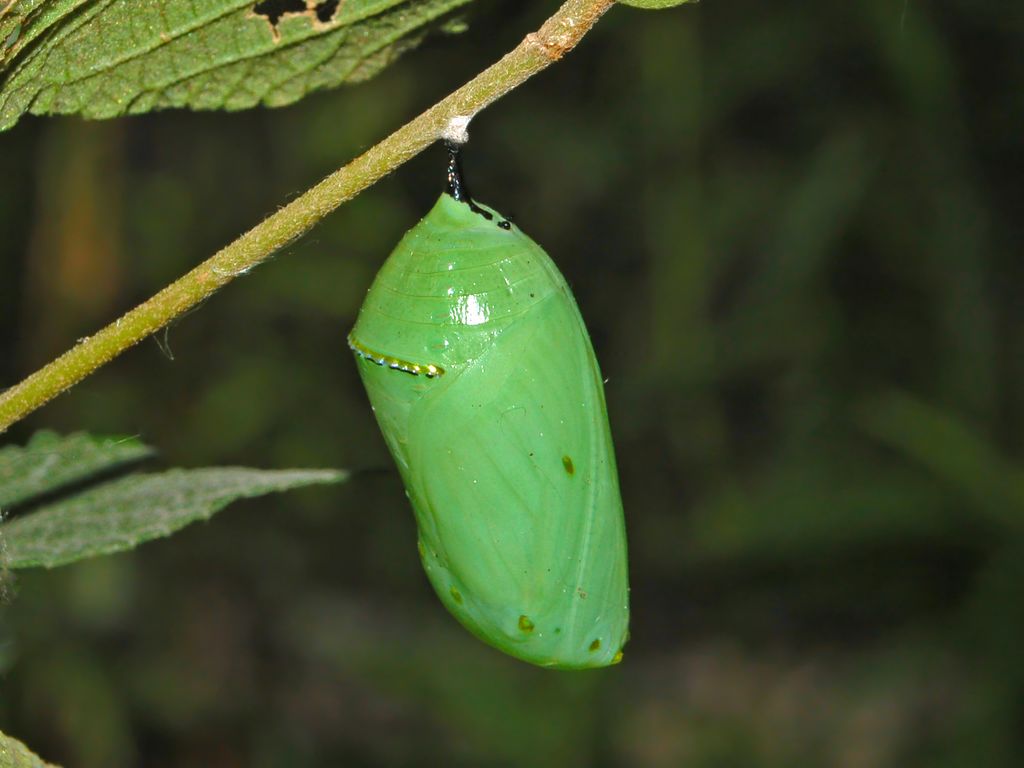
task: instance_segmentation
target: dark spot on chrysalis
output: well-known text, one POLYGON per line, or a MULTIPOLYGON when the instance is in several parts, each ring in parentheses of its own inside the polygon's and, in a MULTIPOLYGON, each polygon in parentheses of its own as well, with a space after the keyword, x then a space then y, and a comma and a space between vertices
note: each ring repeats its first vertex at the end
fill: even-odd
POLYGON ((473 200, 467 187, 461 165, 461 145, 447 140, 445 145, 449 154, 449 160, 447 174, 447 187, 446 191, 454 200, 467 204, 472 211, 490 221, 494 218, 493 214, 477 205, 473 200))
POLYGON ((502 221, 498 222, 498 226, 505 230, 511 230, 511 222, 507 220, 502 221))
POLYGON ((596 639, 590 644, 589 649, 591 652, 595 652, 599 650, 601 646, 601 642, 600 639, 596 639))
POLYGON ((574 475, 575 469, 574 464, 570 456, 566 455, 562 457, 562 463, 565 470, 567 474, 571 476, 574 475))

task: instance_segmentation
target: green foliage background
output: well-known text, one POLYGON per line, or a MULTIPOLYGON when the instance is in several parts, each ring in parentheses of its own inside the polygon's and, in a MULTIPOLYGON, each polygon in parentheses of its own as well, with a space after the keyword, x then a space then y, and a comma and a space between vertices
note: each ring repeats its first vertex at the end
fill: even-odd
MULTIPOLYGON (((340 466, 358 471, 347 485, 249 501, 161 543, 54 571, 20 573, 0 614, 0 730, 22 739, 45 759, 72 766, 726 766, 1020 766, 1024 684, 1024 324, 1021 199, 1022 24, 1002 9, 970 3, 769 4, 738 0, 649 14, 616 8, 571 57, 480 116, 465 161, 475 195, 512 217, 554 257, 574 287, 604 369, 631 539, 634 636, 621 666, 593 674, 555 674, 529 668, 481 646, 442 611, 419 568, 411 515, 343 341, 377 265, 440 190, 443 152, 429 152, 343 208, 302 242, 11 431, 19 441, 38 428, 138 434, 172 465, 340 466)), ((173 278, 483 67, 546 16, 550 3, 481 2, 467 35, 432 41, 365 86, 315 95, 287 109, 232 114, 171 112, 101 123, 27 118, 0 138, 0 383, 7 385, 173 278)))

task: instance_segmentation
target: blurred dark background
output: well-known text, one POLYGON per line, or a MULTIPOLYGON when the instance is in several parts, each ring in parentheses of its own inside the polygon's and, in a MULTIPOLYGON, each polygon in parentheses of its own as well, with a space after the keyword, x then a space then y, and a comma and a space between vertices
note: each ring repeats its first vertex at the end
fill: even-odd
MULTIPOLYGON (((242 503, 163 542, 58 571, 20 573, 0 615, 0 728, 68 767, 155 766, 786 766, 1019 766, 1024 764, 1024 143, 1024 17, 994 3, 872 0, 857 4, 712 0, 660 14, 615 8, 573 55, 493 107, 475 121, 465 163, 475 195, 512 217, 551 253, 573 286, 604 369, 631 542, 633 637, 620 667, 592 673, 548 673, 504 657, 477 642, 443 611, 419 569, 412 516, 343 341, 377 266, 441 191, 444 151, 433 148, 332 216, 303 240, 12 430, 19 442, 38 428, 136 434, 160 448, 162 465, 336 466, 360 470, 351 484, 242 503)), ((0 383, 9 385, 149 295, 481 69, 541 22, 555 2, 481 1, 464 36, 433 39, 367 85, 315 95, 291 108, 234 114, 171 112, 101 123, 28 119, 0 137, 0 383)))

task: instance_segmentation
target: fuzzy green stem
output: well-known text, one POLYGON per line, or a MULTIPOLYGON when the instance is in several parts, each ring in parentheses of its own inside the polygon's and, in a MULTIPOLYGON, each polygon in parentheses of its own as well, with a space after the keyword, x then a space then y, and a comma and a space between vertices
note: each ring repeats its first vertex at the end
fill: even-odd
POLYGON ((91 337, 80 340, 76 346, 0 396, 0 433, 122 353, 179 317, 231 281, 260 264, 278 250, 300 237, 321 219, 442 137, 453 118, 471 117, 568 53, 613 4, 615 0, 568 0, 544 24, 499 61, 347 165, 338 170, 160 292, 91 337))

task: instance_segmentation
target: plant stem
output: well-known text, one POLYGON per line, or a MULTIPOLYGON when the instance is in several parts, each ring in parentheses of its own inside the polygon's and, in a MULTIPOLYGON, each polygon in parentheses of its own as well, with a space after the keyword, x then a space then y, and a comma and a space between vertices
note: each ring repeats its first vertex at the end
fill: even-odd
POLYGON ((441 138, 453 117, 471 117, 568 53, 613 4, 615 0, 568 0, 537 31, 526 36, 518 46, 486 70, 341 169, 332 174, 160 292, 91 337, 80 340, 77 345, 0 396, 0 433, 132 346, 167 325, 240 275, 244 274, 308 231, 322 218, 441 138))

